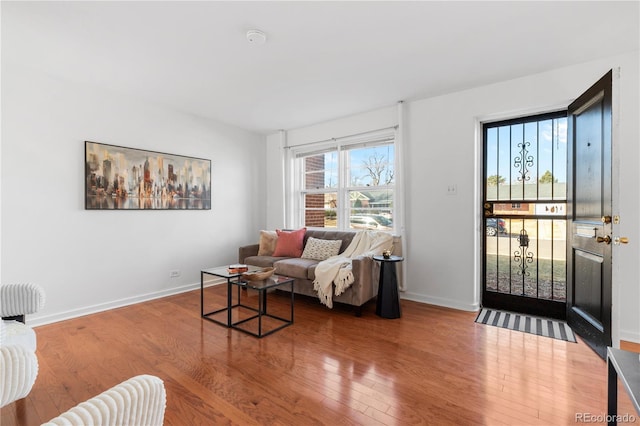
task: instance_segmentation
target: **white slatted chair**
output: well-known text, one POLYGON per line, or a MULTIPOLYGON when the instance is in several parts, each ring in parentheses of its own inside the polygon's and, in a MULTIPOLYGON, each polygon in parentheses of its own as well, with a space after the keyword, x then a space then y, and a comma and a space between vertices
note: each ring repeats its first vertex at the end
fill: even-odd
POLYGON ((79 404, 66 412, 42 425, 43 426, 159 426, 163 424, 166 405, 166 393, 163 381, 158 377, 150 375, 139 375, 125 381, 104 392, 97 396, 79 404))
POLYGON ((2 317, 2 321, 0 333, 0 346, 8 346, 16 344, 24 346, 35 352, 36 348, 36 336, 34 330, 25 324, 25 316, 37 312, 44 306, 45 298, 44 290, 39 285, 24 283, 26 284, 11 284, 0 286, 0 317, 2 317))
POLYGON ((33 284, 11 284, 0 287, 0 338, 0 407, 26 397, 34 385, 38 372, 38 361, 35 353, 36 347, 36 336, 34 330, 25 324, 25 315, 37 312, 44 304, 44 292, 41 287, 33 284))
POLYGON ((29 349, 19 345, 13 345, 0 347, 0 408, 15 401, 26 397, 31 390, 35 382, 38 372, 38 361, 35 353, 29 349))

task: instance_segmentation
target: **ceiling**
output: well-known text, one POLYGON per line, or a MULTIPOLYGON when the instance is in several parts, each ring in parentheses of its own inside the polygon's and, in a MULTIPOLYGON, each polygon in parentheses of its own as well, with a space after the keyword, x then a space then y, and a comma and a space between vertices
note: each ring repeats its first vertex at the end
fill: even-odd
POLYGON ((639 1, 444 2, 354 1, 332 2, 15 2, 2 2, 2 61, 13 62, 63 78, 107 88, 260 133, 301 127, 414 99, 452 92, 639 49, 639 1), (249 45, 245 33, 255 27, 267 33, 268 41, 263 45, 249 45))

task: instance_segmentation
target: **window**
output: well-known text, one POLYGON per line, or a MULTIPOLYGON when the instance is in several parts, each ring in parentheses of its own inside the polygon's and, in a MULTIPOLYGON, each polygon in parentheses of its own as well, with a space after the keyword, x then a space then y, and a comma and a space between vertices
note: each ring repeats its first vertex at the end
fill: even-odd
POLYGON ((364 143, 345 144, 315 151, 299 152, 295 154, 295 170, 296 180, 294 213, 298 225, 316 228, 393 230, 394 197, 395 185, 395 153, 394 138, 388 137, 364 143))

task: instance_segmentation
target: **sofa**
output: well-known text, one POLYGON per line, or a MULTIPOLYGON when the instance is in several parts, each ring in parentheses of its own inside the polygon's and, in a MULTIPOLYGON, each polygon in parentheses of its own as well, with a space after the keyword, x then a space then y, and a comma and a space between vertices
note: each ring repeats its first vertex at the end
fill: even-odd
MULTIPOLYGON (((318 295, 314 289, 315 267, 321 261, 298 257, 287 257, 263 255, 258 255, 260 244, 256 243, 240 247, 238 257, 239 263, 262 267, 274 267, 277 274, 295 278, 294 287, 294 293, 313 297, 318 299, 318 295)), ((359 256, 352 260, 352 270, 355 280, 351 286, 341 294, 337 296, 333 295, 333 302, 354 306, 355 316, 361 316, 363 305, 377 296, 379 271, 379 264, 370 257, 359 256)), ((349 245, 357 232, 349 231, 324 230, 307 230, 304 236, 304 247, 311 237, 322 240, 338 240, 342 242, 338 253, 342 253, 349 245)))

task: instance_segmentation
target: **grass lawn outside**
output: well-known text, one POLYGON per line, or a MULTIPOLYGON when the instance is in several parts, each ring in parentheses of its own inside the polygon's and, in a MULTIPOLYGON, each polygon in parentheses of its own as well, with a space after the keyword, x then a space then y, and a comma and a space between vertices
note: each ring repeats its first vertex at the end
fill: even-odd
POLYGON ((538 259, 525 260, 526 269, 522 270, 522 264, 513 257, 501 255, 486 254, 486 290, 509 294, 558 301, 566 301, 566 261, 562 260, 538 259))

